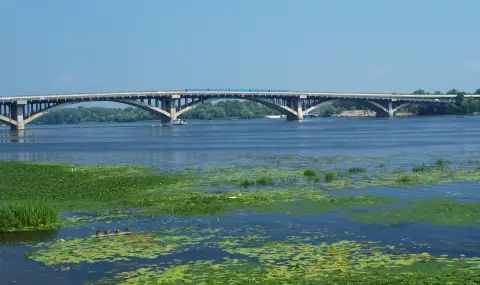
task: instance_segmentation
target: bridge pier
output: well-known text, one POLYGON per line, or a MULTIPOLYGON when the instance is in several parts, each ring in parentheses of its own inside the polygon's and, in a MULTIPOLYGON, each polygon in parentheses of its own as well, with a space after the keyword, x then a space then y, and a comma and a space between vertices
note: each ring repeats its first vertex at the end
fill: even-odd
POLYGON ((179 102, 180 98, 180 96, 178 95, 173 95, 167 100, 166 101, 166 109, 167 111, 170 115, 170 120, 177 120, 178 116, 177 115, 177 106, 179 102))
POLYGON ((24 107, 27 103, 24 101, 17 101, 16 103, 12 105, 12 110, 11 108, 12 114, 12 119, 16 120, 16 125, 11 125, 11 129, 12 131, 23 130, 25 129, 24 114, 24 107))
POLYGON ((289 113, 287 116, 287 120, 290 121, 300 121, 304 119, 303 113, 304 115, 303 104, 304 106, 303 102, 305 97, 306 96, 302 95, 298 98, 294 98, 290 100, 292 101, 288 103, 291 103, 289 104, 294 113, 289 113))
POLYGON ((391 100, 389 100, 386 107, 382 107, 380 110, 376 110, 376 117, 383 117, 381 118, 387 117, 391 118, 394 117, 396 109, 393 107, 393 101, 391 100))

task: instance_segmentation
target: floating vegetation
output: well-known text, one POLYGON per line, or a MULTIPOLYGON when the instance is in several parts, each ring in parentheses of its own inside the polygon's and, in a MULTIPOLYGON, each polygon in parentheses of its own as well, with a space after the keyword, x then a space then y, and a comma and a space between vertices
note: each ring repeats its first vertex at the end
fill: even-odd
POLYGON ((330 211, 343 210, 350 208, 365 207, 369 207, 383 205, 390 205, 397 201, 396 199, 385 197, 369 195, 364 196, 355 196, 334 198, 330 198, 314 200, 304 200, 273 204, 268 204, 260 207, 255 211, 262 212, 272 212, 270 213, 280 212, 291 215, 303 215, 322 214, 330 211))
POLYGON ((25 200, 21 201, 17 201, 0 204, 0 232, 5 231, 20 231, 37 230, 56 229, 60 224, 60 211, 52 205, 42 200, 25 200))
POLYGON ((480 258, 438 258, 427 253, 417 254, 405 253, 393 246, 383 245, 373 242, 364 243, 348 240, 342 240, 332 243, 322 243, 318 244, 306 243, 265 242, 261 245, 250 247, 243 247, 232 244, 221 245, 225 251, 236 256, 245 256, 249 259, 243 259, 227 257, 221 262, 210 260, 202 260, 192 261, 185 264, 172 264, 166 267, 155 265, 146 266, 135 271, 118 273, 113 279, 120 284, 128 285, 133 284, 176 284, 180 282, 188 284, 319 284, 415 284, 419 281, 469 281, 480 280, 480 275, 477 270, 480 264, 480 258), (411 281, 411 283, 399 283, 397 282, 411 281))
POLYGON ((388 223, 411 222, 445 226, 469 226, 480 227, 480 202, 476 203, 470 202, 461 202, 446 198, 431 198, 429 199, 415 201, 405 208, 401 209, 377 210, 372 210, 368 212, 357 213, 351 218, 355 221, 362 222, 384 222, 388 223))
POLYGON ((294 189, 247 192, 235 192, 223 194, 204 194, 192 191, 187 191, 181 192, 176 195, 166 197, 155 205, 138 213, 142 215, 155 215, 162 214, 188 216, 197 215, 217 215, 226 213, 237 210, 241 210, 256 209, 261 206, 303 199, 314 200, 319 200, 326 199, 325 195, 322 191, 311 189, 298 188, 294 189))
MULTIPOLYGON (((375 240, 375 228, 386 228, 381 225, 364 225, 353 222, 370 223, 422 223, 430 225, 480 227, 480 203, 435 198, 417 201, 406 205, 382 192, 385 196, 348 194, 339 190, 384 186, 403 186, 480 180, 480 168, 461 169, 453 167, 451 162, 442 160, 394 169, 378 169, 379 160, 370 164, 361 158, 283 156, 266 158, 266 164, 202 167, 193 167, 186 170, 155 174, 147 167, 109 166, 94 167, 8 162, 0 162, 0 197, 5 200, 0 209, 0 226, 6 229, 35 229, 45 227, 70 227, 63 231, 46 235, 43 242, 37 244, 28 238, 22 246, 33 249, 28 254, 29 259, 61 271, 76 270, 79 276, 87 270, 98 270, 106 273, 95 284, 207 284, 414 284, 480 284, 480 260, 475 242, 458 251, 468 254, 452 257, 439 255, 434 240, 429 246, 422 246, 423 240, 408 240, 408 236, 387 237, 389 246, 375 240), (112 235, 100 238, 92 237, 97 229, 114 228, 118 225, 131 225, 142 229, 127 235, 112 235), (26 198, 36 200, 42 197, 40 204, 18 201, 26 198), (114 271, 101 271, 104 267, 115 267, 114 271), (348 227, 342 228, 341 222, 348 222, 348 227)), ((392 192, 410 190, 394 188, 392 192)), ((422 196, 422 190, 414 193, 422 196)))
POLYGON ((160 236, 155 233, 146 233, 136 232, 129 235, 114 235, 104 238, 89 237, 83 238, 62 239, 52 242, 41 242, 34 247, 41 249, 28 253, 29 259, 49 265, 72 264, 76 264, 84 262, 89 263, 128 261, 134 259, 154 259, 163 255, 169 255, 179 251, 183 251, 194 245, 201 243, 207 237, 168 234, 160 236))
POLYGON ((150 174, 146 172, 152 168, 140 167, 116 166, 97 166, 93 167, 49 164, 40 164, 17 162, 0 162, 0 197, 5 200, 42 199, 53 202, 65 209, 101 209, 108 205, 129 206, 133 204, 138 206, 140 200, 135 199, 135 195, 141 196, 151 189, 167 189, 173 185, 177 185, 192 179, 190 175, 184 174, 150 174))

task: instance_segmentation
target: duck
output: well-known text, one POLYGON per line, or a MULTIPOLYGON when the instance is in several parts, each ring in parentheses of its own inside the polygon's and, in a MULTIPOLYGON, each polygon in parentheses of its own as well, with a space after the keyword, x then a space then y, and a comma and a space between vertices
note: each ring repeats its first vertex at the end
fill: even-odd
POLYGON ((101 232, 102 231, 98 230, 96 232, 96 237, 99 238, 101 237, 101 232))
POLYGON ((128 226, 125 228, 125 232, 131 232, 131 230, 130 226, 128 226))
POLYGON ((120 234, 120 232, 121 232, 119 228, 116 228, 115 230, 115 234, 120 234))
POLYGON ((107 228, 104 232, 105 235, 109 235, 110 234, 110 230, 108 229, 107 228))

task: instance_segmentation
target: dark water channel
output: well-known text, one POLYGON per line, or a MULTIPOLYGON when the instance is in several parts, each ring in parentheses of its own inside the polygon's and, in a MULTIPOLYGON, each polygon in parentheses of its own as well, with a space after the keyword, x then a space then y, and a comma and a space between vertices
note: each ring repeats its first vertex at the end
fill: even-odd
MULTIPOLYGON (((243 163, 251 157, 261 162, 266 156, 294 155, 324 157, 340 156, 372 158, 387 162, 390 168, 411 166, 420 163, 440 159, 449 160, 458 167, 480 165, 480 117, 464 117, 446 116, 437 117, 381 119, 371 118, 329 118, 313 119, 298 123, 275 119, 201 122, 190 121, 188 126, 179 126, 170 128, 150 127, 151 123, 90 125, 29 126, 25 132, 19 136, 0 126, 0 160, 63 162, 88 165, 107 164, 149 165, 157 167, 160 171, 198 166, 233 165, 243 163)), ((405 248, 414 253, 428 252, 435 255, 464 256, 480 256, 480 228, 446 227, 411 223, 385 224, 362 224, 349 221, 342 213, 334 212, 321 215, 291 216, 280 214, 256 214, 246 211, 232 213, 218 220, 214 217, 196 217, 192 218, 172 217, 140 218, 128 221, 113 221, 107 224, 100 222, 83 227, 64 229, 53 232, 0 235, 0 284, 55 284, 83 284, 87 280, 99 280, 109 270, 133 270, 138 262, 81 264, 65 270, 58 266, 52 267, 28 259, 25 254, 29 243, 88 236, 92 234, 92 228, 107 226, 112 228, 130 223, 137 231, 158 231, 160 226, 193 226, 203 229, 220 229, 233 235, 244 229, 254 229, 267 235, 273 240, 282 240, 291 235, 308 236, 313 232, 325 232, 324 240, 353 239, 357 241, 376 241, 405 248)), ((433 196, 453 197, 463 201, 480 201, 480 185, 477 181, 401 188, 391 187, 373 187, 362 190, 361 194, 390 195, 408 201, 433 196)), ((170 259, 194 260, 207 256, 211 259, 221 259, 227 255, 218 249, 197 245, 187 252, 161 257, 148 263, 166 261, 170 259)), ((337 195, 349 195, 353 193, 346 191, 337 195)), ((365 167, 374 167, 366 161, 365 167)))

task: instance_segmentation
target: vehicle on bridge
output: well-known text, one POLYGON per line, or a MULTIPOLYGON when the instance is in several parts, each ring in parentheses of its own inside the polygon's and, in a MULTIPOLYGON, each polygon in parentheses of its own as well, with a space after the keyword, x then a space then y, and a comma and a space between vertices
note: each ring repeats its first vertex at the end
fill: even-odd
POLYGON ((223 92, 221 91, 230 92, 290 92, 289 90, 277 89, 245 89, 241 88, 227 89, 209 89, 195 88, 191 88, 189 89, 185 89, 186 92, 204 92, 202 91, 211 92, 223 92))

